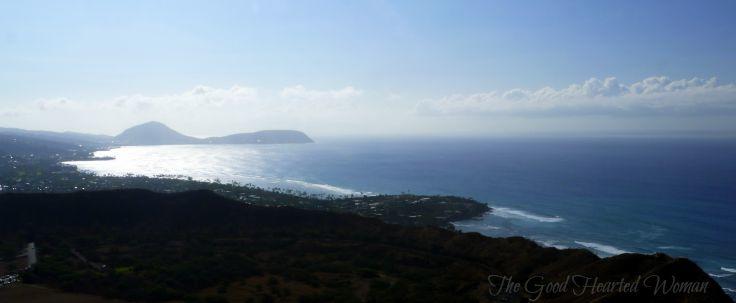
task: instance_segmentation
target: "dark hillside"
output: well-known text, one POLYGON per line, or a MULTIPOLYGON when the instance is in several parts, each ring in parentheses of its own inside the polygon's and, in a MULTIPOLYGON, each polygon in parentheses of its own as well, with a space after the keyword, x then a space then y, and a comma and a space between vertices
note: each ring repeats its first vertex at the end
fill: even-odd
POLYGON ((512 302, 535 297, 532 293, 512 293, 501 296, 490 296, 488 275, 508 275, 521 282, 539 274, 547 281, 560 281, 572 274, 597 277, 602 281, 635 280, 637 276, 676 277, 677 281, 709 282, 704 293, 652 295, 652 289, 642 286, 637 292, 629 294, 610 292, 576 295, 572 291, 543 294, 542 301, 569 302, 611 301, 658 302, 731 302, 719 286, 692 262, 663 255, 622 255, 602 260, 586 250, 560 250, 542 247, 524 238, 488 238, 476 233, 461 233, 433 227, 408 227, 383 223, 379 220, 352 215, 295 209, 290 207, 260 207, 229 200, 208 191, 161 194, 140 190, 120 190, 63 194, 0 194, 0 239, 6 246, 34 240, 40 252, 39 264, 25 275, 26 281, 57 287, 67 291, 88 293, 137 301, 196 300, 228 300, 241 303, 248 300, 318 302, 340 301, 393 302, 512 302))

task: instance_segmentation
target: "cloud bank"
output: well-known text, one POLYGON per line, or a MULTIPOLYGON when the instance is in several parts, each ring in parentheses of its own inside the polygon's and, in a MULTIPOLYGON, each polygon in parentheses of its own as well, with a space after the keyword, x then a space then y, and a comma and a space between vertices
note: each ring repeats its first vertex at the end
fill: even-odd
POLYGON ((83 100, 71 98, 47 98, 0 108, 0 126, 34 129, 61 130, 115 134, 132 125, 153 120, 165 123, 180 131, 197 136, 208 136, 265 129, 298 129, 311 134, 342 135, 364 134, 373 135, 435 135, 440 134, 477 135, 555 131, 575 133, 581 131, 597 132, 652 130, 736 131, 733 118, 736 113, 736 84, 719 84, 715 78, 673 80, 666 77, 652 77, 630 84, 621 84, 614 78, 592 79, 560 89, 547 87, 537 90, 515 89, 474 94, 460 94, 430 99, 419 102, 407 91, 388 92, 364 91, 352 86, 317 89, 300 85, 269 89, 240 85, 225 87, 198 86, 172 94, 134 94, 95 100, 83 100))
POLYGON ((495 91, 466 95, 458 94, 436 99, 418 102, 415 107, 415 113, 422 115, 444 116, 491 115, 597 115, 679 115, 736 113, 736 84, 718 85, 716 78, 706 79, 698 78, 675 80, 663 76, 651 77, 629 85, 619 83, 616 78, 610 77, 603 80, 592 78, 580 84, 574 84, 559 90, 549 87, 545 87, 537 90, 515 89, 501 92, 495 91))
POLYGON ((101 110, 123 112, 147 112, 164 111, 168 112, 205 111, 217 111, 230 108, 238 108, 250 111, 267 111, 284 112, 295 111, 308 112, 318 110, 323 111, 350 103, 354 97, 360 96, 362 91, 350 86, 341 89, 327 90, 308 89, 302 85, 297 85, 284 88, 279 94, 263 94, 256 88, 238 85, 227 88, 217 88, 201 85, 181 93, 155 96, 139 94, 120 96, 112 99, 90 102, 70 100, 66 98, 42 99, 37 101, 35 109, 39 111, 72 111, 96 109, 101 110))
POLYGON ((351 86, 336 90, 312 90, 308 89, 302 85, 294 85, 296 86, 287 87, 282 90, 280 94, 283 98, 289 99, 312 100, 342 100, 354 97, 360 96, 363 92, 351 86))
POLYGON ((9 123, 1 126, 14 126, 32 129, 57 129, 96 132, 115 134, 126 127, 151 120, 160 121, 192 134, 213 135, 227 130, 231 132, 267 129, 309 129, 309 126, 339 119, 347 119, 345 112, 358 112, 356 98, 362 95, 362 91, 351 86, 331 89, 314 89, 299 85, 290 86, 279 90, 263 90, 248 86, 236 85, 226 88, 222 88, 200 85, 178 93, 156 95, 150 94, 133 94, 97 100, 79 100, 62 97, 40 99, 10 108, 0 108, 1 123, 9 123))

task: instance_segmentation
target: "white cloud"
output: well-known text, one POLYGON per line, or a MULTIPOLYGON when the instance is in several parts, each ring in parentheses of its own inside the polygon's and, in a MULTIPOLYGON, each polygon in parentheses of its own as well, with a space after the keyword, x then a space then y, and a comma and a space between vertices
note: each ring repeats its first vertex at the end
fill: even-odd
POLYGON ((736 84, 718 85, 715 77, 707 80, 698 78, 677 80, 672 80, 666 77, 651 77, 629 85, 619 83, 616 78, 610 77, 603 80, 592 78, 581 84, 574 84, 559 90, 547 87, 536 90, 514 89, 503 92, 494 91, 468 95, 451 95, 439 99, 420 101, 415 108, 416 113, 424 115, 538 115, 623 114, 645 115, 652 114, 677 114, 736 113, 736 84))
POLYGON ((356 97, 361 95, 362 91, 350 86, 338 89, 312 90, 300 85, 273 91, 264 91, 248 86, 236 85, 228 88, 221 88, 206 86, 198 86, 182 92, 170 94, 133 94, 99 100, 80 100, 65 98, 47 98, 19 105, 15 108, 0 109, 0 126, 15 126, 33 129, 68 129, 82 131, 93 129, 97 132, 114 134, 125 128, 138 123, 154 120, 164 122, 190 134, 217 135, 224 129, 230 129, 232 133, 238 131, 281 128, 305 129, 309 125, 325 126, 340 119, 345 120, 359 111, 352 101, 356 97))
POLYGON ((313 134, 478 134, 513 132, 597 130, 604 131, 619 130, 656 129, 734 130, 731 114, 736 116, 736 84, 718 84, 715 79, 672 80, 665 77, 653 77, 631 84, 621 84, 614 78, 592 79, 560 89, 547 87, 535 90, 523 89, 448 96, 415 103, 408 91, 364 93, 361 89, 350 86, 319 90, 299 85, 272 90, 237 85, 230 87, 197 86, 177 93, 165 94, 134 94, 98 100, 87 100, 67 98, 48 98, 11 107, 0 108, 0 125, 32 129, 65 130, 98 133, 115 134, 132 125, 153 120, 160 121, 184 133, 197 136, 209 136, 265 129, 297 129, 313 134))
POLYGON ((362 95, 362 91, 350 86, 339 89, 329 90, 321 90, 309 89, 300 84, 295 86, 285 87, 280 91, 279 96, 283 103, 280 108, 282 111, 301 112, 312 112, 319 115, 327 115, 355 111, 356 104, 353 101, 358 97, 362 95))
POLYGON ((56 98, 54 99, 41 99, 36 102, 38 110, 45 111, 50 111, 54 110, 74 108, 78 108, 80 105, 75 102, 69 100, 65 98, 56 98))
POLYGON ((228 89, 214 88, 206 86, 197 86, 190 90, 177 94, 155 96, 137 95, 123 96, 115 98, 112 100, 100 104, 108 109, 148 110, 159 108, 170 110, 192 110, 219 108, 227 106, 233 106, 253 104, 259 102, 259 94, 257 89, 243 86, 235 85, 228 89))
POLYGON ((316 90, 308 89, 302 85, 294 85, 296 86, 287 87, 282 90, 280 94, 281 97, 287 99, 305 100, 312 101, 323 100, 327 101, 332 100, 344 100, 362 95, 362 91, 349 86, 336 90, 316 90))
POLYGON ((236 108, 252 110, 267 110, 280 112, 313 110, 320 109, 328 112, 333 107, 338 107, 342 104, 346 104, 355 97, 360 96, 362 91, 350 86, 339 89, 329 90, 317 90, 309 89, 302 85, 298 85, 284 88, 277 94, 261 94, 258 89, 251 87, 236 85, 229 88, 217 88, 201 85, 180 93, 164 95, 150 95, 138 94, 121 96, 106 100, 90 102, 71 100, 66 98, 42 99, 36 102, 36 109, 42 111, 80 110, 99 109, 111 111, 149 112, 162 111, 172 112, 181 111, 207 111, 230 110, 236 108))
POLYGON ((21 109, 10 108, 8 109, 0 109, 0 117, 3 118, 16 118, 21 117, 26 114, 27 114, 27 110, 21 109))

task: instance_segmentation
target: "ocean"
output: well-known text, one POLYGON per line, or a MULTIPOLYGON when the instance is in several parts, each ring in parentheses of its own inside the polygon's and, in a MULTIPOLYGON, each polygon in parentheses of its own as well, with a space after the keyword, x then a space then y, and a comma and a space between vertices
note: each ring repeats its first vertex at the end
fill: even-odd
POLYGON ((292 145, 193 145, 124 147, 97 152, 96 156, 113 156, 116 160, 69 162, 80 169, 103 175, 180 175, 202 180, 234 181, 270 188, 285 188, 302 191, 338 195, 392 193, 438 194, 470 197, 490 205, 495 210, 481 218, 454 223, 459 230, 479 232, 489 236, 524 236, 546 246, 561 248, 586 248, 603 257, 627 252, 648 253, 661 252, 694 260, 733 296, 736 286, 736 139, 711 138, 524 138, 442 139, 438 138, 384 139, 318 139, 315 144, 292 145))

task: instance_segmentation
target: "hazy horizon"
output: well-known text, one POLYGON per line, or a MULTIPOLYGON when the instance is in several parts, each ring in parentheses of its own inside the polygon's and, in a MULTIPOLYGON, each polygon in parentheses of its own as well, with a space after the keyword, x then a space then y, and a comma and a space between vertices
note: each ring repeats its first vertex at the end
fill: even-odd
MULTIPOLYGON (((358 133, 354 134, 347 133, 333 134, 306 134, 313 139, 376 139, 380 140, 403 139, 485 139, 520 138, 612 138, 620 137, 625 138, 696 138, 700 137, 707 138, 736 138, 736 131, 687 130, 679 129, 671 130, 634 130, 624 131, 620 130, 586 131, 539 131, 491 133, 481 133, 475 134, 467 133, 451 134, 453 133, 423 134, 389 133, 375 134, 358 133)), ((17 129, 29 131, 43 131, 63 133, 76 133, 92 135, 117 136, 128 128, 151 122, 161 122, 159 121, 148 121, 123 128, 117 132, 109 132, 105 133, 82 130, 52 129, 43 129, 23 128, 0 125, 0 129, 17 129)), ((163 123, 167 126, 178 132, 191 137, 202 139, 212 137, 224 136, 239 133, 245 133, 277 129, 251 129, 237 130, 229 132, 223 131, 207 134, 190 134, 179 130, 163 123)), ((299 129, 290 129, 300 131, 299 129)))
POLYGON ((736 128, 736 4, 730 1, 626 3, 557 2, 528 4, 471 1, 460 4, 447 2, 397 3, 378 1, 300 3, 279 1, 115 3, 33 1, 0 5, 0 127, 116 135, 129 127, 154 119, 188 135, 202 137, 269 129, 296 129, 313 136, 465 136, 672 134, 734 135, 736 128))

